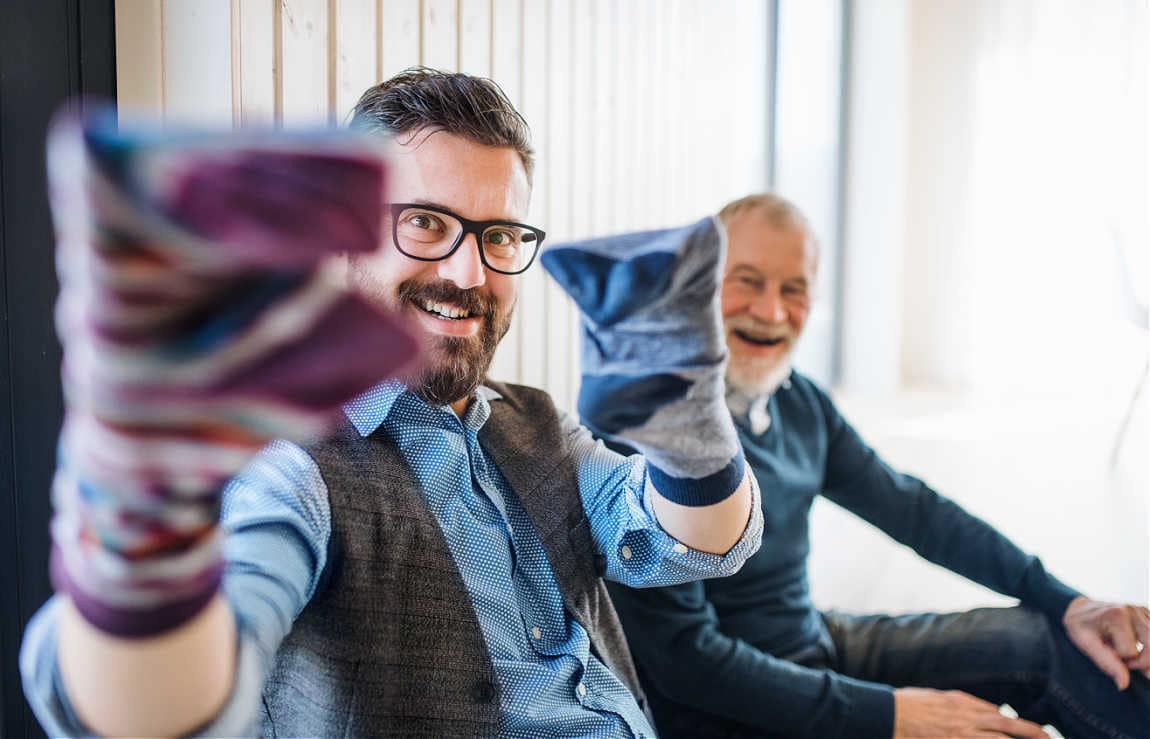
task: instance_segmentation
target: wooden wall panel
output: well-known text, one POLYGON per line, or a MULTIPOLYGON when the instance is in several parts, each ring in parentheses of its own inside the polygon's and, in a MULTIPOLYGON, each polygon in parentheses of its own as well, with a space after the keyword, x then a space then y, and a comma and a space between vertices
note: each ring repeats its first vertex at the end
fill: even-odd
MULTIPOLYGON (((548 223, 553 243, 570 239, 578 235, 574 224, 580 216, 573 209, 572 183, 575 155, 573 118, 577 111, 574 99, 574 40, 572 30, 574 4, 565 0, 551 0, 547 29, 549 64, 547 89, 548 99, 547 135, 551 144, 549 158, 551 170, 548 186, 548 223)), ((574 360, 571 349, 576 343, 571 331, 570 299, 548 278, 545 298, 546 324, 544 349, 546 364, 545 385, 560 406, 570 406, 573 389, 567 369, 574 360)))
POLYGON ((330 10, 327 3, 314 0, 280 0, 280 34, 282 74, 280 78, 281 120, 288 124, 313 125, 334 118, 329 40, 330 10))
POLYGON ((278 60, 280 45, 278 37, 279 21, 279 8, 275 0, 232 0, 232 37, 234 86, 238 94, 235 105, 238 111, 238 124, 246 126, 267 126, 279 120, 280 108, 278 60))
POLYGON ((162 120, 164 111, 163 78, 164 72, 163 59, 162 6, 157 2, 138 2, 129 4, 120 2, 115 6, 115 23, 118 38, 116 46, 116 86, 118 103, 122 111, 134 118, 162 120))
MULTIPOLYGON (((365 88, 408 67, 419 64, 493 77, 531 124, 537 159, 529 221, 548 231, 548 242, 614 232, 685 224, 717 209, 727 200, 766 186, 767 13, 762 0, 117 0, 117 46, 121 103, 157 117, 208 119, 241 124, 341 122, 365 88)), ((570 301, 537 265, 522 276, 518 312, 493 364, 492 377, 548 388, 562 407, 574 409, 579 374, 578 315, 570 301)))
POLYGON ((617 97, 618 88, 617 39, 615 32, 618 27, 620 5, 606 0, 595 0, 593 7, 590 80, 591 110, 589 125, 593 136, 591 178, 587 189, 592 214, 591 229, 594 233, 614 233, 618 227, 618 205, 614 178, 622 173, 616 171, 614 163, 621 158, 620 138, 623 131, 624 121, 620 114, 623 107, 617 97))
POLYGON ((406 68, 419 64, 421 60, 420 53, 422 41, 421 25, 422 15, 420 0, 380 0, 379 15, 380 21, 379 34, 381 49, 381 61, 380 80, 389 78, 406 68))
POLYGON ((335 77, 334 116, 337 121, 345 121, 349 112, 366 89, 378 82, 378 0, 335 0, 332 6, 335 16, 334 73, 335 77))
POLYGON ((230 124, 233 119, 233 84, 231 58, 231 6, 224 0, 203 3, 196 0, 163 0, 161 7, 161 29, 163 64, 163 106, 165 119, 230 124))
POLYGON ((459 71, 478 76, 492 77, 492 0, 458 0, 459 25, 458 67, 459 71))
MULTIPOLYGON (((550 217, 550 197, 551 173, 556 163, 552 160, 548 127, 549 115, 549 83, 551 79, 550 63, 552 58, 548 35, 550 5, 536 0, 523 0, 522 27, 523 31, 522 103, 520 111, 532 127, 536 162, 529 222, 538 224, 548 233, 547 240, 552 243, 556 237, 555 226, 550 217)), ((546 297, 548 286, 543 270, 533 267, 522 276, 518 310, 521 321, 519 380, 526 384, 551 389, 547 383, 548 348, 546 340, 548 333, 548 319, 546 297)))
POLYGON ((446 71, 456 71, 459 65, 459 44, 458 9, 457 0, 422 0, 421 63, 426 66, 446 71))
MULTIPOLYGON (((492 78, 497 80, 510 100, 519 110, 523 111, 523 0, 492 0, 490 7, 490 61, 492 78)), ((498 379, 522 379, 521 358, 524 353, 522 323, 525 309, 517 309, 512 320, 512 325, 497 351, 490 372, 491 376, 498 379)), ((464 62, 465 71, 469 64, 465 33, 464 62)), ((538 267, 534 267, 530 272, 539 272, 538 267)), ((520 277, 521 284, 527 278, 520 277)))

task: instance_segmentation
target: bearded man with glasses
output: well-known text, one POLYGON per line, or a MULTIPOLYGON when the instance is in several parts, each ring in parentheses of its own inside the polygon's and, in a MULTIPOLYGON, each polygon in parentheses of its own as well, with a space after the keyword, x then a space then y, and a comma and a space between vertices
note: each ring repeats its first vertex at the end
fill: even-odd
MULTIPOLYGON (((345 418, 333 437, 308 447, 277 439, 229 483, 222 495, 222 526, 227 536, 222 589, 202 608, 159 631, 149 619, 149 602, 135 602, 133 638, 112 638, 101 626, 101 612, 78 597, 56 596, 30 624, 22 655, 25 693, 49 734, 169 735, 194 731, 207 735, 325 736, 653 737, 636 674, 602 579, 643 587, 731 574, 756 550, 763 530, 759 496, 723 401, 725 354, 715 293, 723 247, 721 229, 709 217, 687 228, 610 238, 548 250, 541 259, 584 311, 585 337, 580 414, 596 433, 630 443, 643 452, 626 458, 608 449, 539 390, 494 382, 486 374, 516 304, 519 275, 535 262, 545 231, 526 224, 533 161, 527 125, 493 82, 469 76, 415 68, 368 90, 354 109, 351 127, 392 140, 382 244, 347 257, 347 279, 355 292, 404 322, 423 346, 423 363, 404 379, 384 381, 343 406, 345 418), (692 420, 692 438, 681 435, 684 419, 692 420)), ((368 334, 358 338, 365 352, 390 339, 368 334)))

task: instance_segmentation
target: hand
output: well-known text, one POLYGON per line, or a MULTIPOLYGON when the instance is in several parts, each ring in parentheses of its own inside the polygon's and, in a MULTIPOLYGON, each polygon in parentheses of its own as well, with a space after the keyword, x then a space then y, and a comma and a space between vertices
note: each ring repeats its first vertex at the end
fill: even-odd
POLYGON ((1028 739, 1048 739, 1048 734, 1037 724, 1021 719, 1008 717, 1000 713, 998 706, 961 691, 943 691, 919 688, 903 688, 894 690, 895 710, 894 739, 917 737, 936 739, 965 737, 1016 737, 1028 739))
POLYGON ((1081 596, 1072 600, 1061 620, 1070 640, 1104 672, 1113 679, 1118 690, 1124 690, 1130 685, 1130 670, 1139 670, 1150 679, 1150 636, 1150 610, 1145 607, 1101 602, 1081 596))

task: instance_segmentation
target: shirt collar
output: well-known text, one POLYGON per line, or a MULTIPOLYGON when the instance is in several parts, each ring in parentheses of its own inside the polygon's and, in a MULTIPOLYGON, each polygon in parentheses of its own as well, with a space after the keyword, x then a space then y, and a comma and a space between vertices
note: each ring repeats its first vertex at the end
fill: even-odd
MULTIPOLYGON (((368 390, 345 404, 342 409, 361 436, 366 437, 375 432, 386 420, 399 397, 410 390, 399 380, 388 380, 368 390)), ((502 399, 502 395, 494 389, 481 384, 476 391, 476 397, 488 402, 502 399)))

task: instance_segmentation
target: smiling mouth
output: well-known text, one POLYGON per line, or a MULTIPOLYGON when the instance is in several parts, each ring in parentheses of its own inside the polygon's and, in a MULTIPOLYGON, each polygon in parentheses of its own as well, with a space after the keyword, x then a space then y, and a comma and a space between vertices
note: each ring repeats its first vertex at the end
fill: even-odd
POLYGON ((734 335, 746 342, 756 346, 768 346, 773 347, 781 344, 786 341, 785 337, 757 337, 739 330, 733 330, 734 335))
POLYGON ((425 300, 415 303, 418 307, 427 313, 439 319, 447 321, 458 321, 467 319, 473 317, 473 314, 455 306, 449 304, 425 300))

